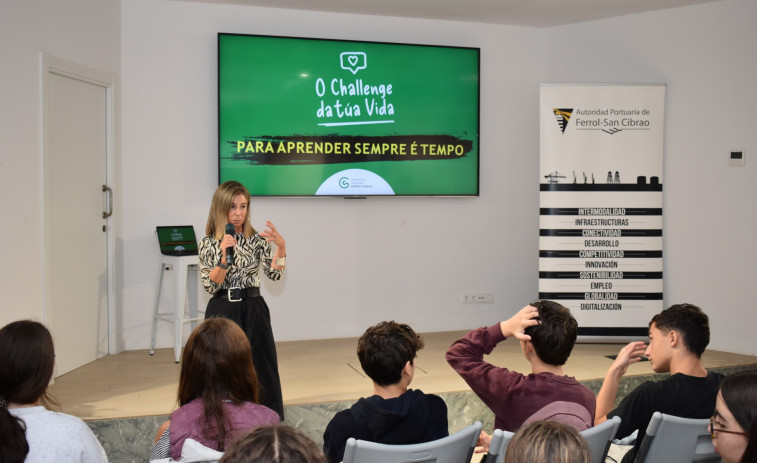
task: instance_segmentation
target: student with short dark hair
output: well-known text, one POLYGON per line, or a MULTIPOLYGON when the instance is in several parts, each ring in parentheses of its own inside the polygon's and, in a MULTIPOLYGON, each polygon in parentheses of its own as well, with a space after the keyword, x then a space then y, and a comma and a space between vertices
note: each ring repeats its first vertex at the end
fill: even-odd
MULTIPOLYGON (((595 398, 593 392, 574 378, 564 375, 562 367, 569 357, 577 337, 577 322, 566 307, 553 301, 541 300, 526 306, 509 319, 487 328, 474 329, 451 346, 446 353, 447 361, 481 399, 495 414, 495 428, 513 432, 526 423, 539 420, 558 421, 572 426, 580 431, 593 426, 595 405, 595 398), (512 337, 520 341, 523 354, 532 365, 531 372, 527 375, 488 363, 483 359, 484 355, 490 354, 498 344, 512 337)), ((480 443, 487 450, 490 436, 482 431, 480 443)))
POLYGON ((374 396, 362 398, 349 409, 338 412, 329 423, 324 433, 324 452, 331 463, 342 461, 347 440, 351 437, 356 439, 395 445, 427 442, 448 436, 447 406, 440 397, 408 388, 415 371, 414 360, 418 351, 425 346, 421 336, 415 333, 410 326, 392 321, 385 321, 367 329, 358 342, 357 353, 363 370, 374 383, 374 396))
POLYGON ((655 411, 685 418, 708 418, 714 409, 718 389, 723 378, 722 374, 707 371, 702 364, 701 356, 709 342, 710 336, 708 316, 694 304, 676 304, 654 316, 649 323, 649 346, 642 342, 632 342, 623 347, 608 371, 597 397, 596 424, 618 415, 622 420, 617 433, 618 437, 628 436, 638 429, 635 447, 625 455, 623 461, 632 461, 644 438, 646 429, 655 411), (614 410, 613 408, 620 380, 630 364, 640 361, 642 354, 647 356, 655 373, 670 373, 670 377, 660 381, 647 381, 629 393, 614 410))

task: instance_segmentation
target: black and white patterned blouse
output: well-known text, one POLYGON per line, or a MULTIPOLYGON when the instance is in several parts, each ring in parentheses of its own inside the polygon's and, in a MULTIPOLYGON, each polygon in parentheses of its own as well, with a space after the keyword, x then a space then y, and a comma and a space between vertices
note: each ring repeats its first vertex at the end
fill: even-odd
POLYGON ((200 241, 199 252, 201 280, 206 291, 214 295, 221 288, 239 287, 243 288, 260 287, 260 268, 269 279, 276 281, 281 278, 284 271, 271 268, 272 256, 271 245, 257 233, 247 239, 241 234, 235 234, 237 244, 234 248, 234 255, 233 264, 228 269, 223 284, 219 284, 211 280, 209 274, 221 261, 221 254, 220 241, 210 237, 205 237, 200 241))

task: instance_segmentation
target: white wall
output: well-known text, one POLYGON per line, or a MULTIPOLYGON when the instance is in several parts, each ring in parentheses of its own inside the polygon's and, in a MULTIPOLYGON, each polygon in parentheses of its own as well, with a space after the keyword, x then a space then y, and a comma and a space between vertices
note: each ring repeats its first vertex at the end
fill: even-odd
POLYGON ((0 268, 0 327, 19 318, 43 319, 43 282, 42 255, 43 229, 41 159, 40 141, 41 131, 40 96, 40 51, 99 70, 118 74, 120 70, 120 0, 0 0, 0 94, 0 215, 3 219, 0 234, 3 250, 0 268))
MULTIPOLYGON (((117 296, 122 349, 147 348, 158 261, 153 235, 155 224, 191 223, 202 232, 216 178, 216 32, 230 32, 473 46, 482 48, 481 196, 477 198, 274 199, 255 199, 251 208, 255 225, 272 218, 288 241, 288 275, 279 283, 263 282, 277 340, 354 336, 375 321, 392 318, 412 323, 419 331, 461 330, 494 322, 516 310, 537 295, 538 161, 538 85, 543 82, 668 82, 665 152, 665 304, 687 301, 701 305, 712 316, 713 348, 757 354, 752 328, 757 321, 748 290, 755 281, 755 244, 750 232, 757 220, 750 200, 756 197, 752 158, 757 151, 753 112, 757 97, 753 84, 757 65, 752 48, 757 36, 750 23, 757 15, 754 0, 733 0, 544 30, 468 23, 386 18, 154 0, 37 0, 21 2, 2 0, 0 58, 0 210, 5 218, 0 237, 5 246, 0 273, 0 325, 21 317, 42 318, 41 185, 39 138, 39 50, 120 75, 120 153, 116 168, 117 296), (459 299, 461 292, 495 292, 494 305, 462 305, 459 299), (734 148, 747 151, 747 168, 727 168, 727 153, 734 148)), ((170 329, 160 331, 159 346, 171 346, 170 329)))
POLYGON ((664 256, 665 306, 686 301, 700 305, 711 318, 711 348, 730 351, 757 354, 757 342, 754 335, 757 318, 752 290, 757 282, 757 242, 754 238, 757 221, 757 131, 755 127, 757 56, 754 50, 757 38, 754 22, 757 17, 757 3, 752 0, 728 0, 719 2, 550 29, 546 31, 547 47, 545 55, 548 80, 555 82, 663 82, 668 84, 664 152, 664 256), (741 168, 727 167, 730 150, 745 150, 746 166, 741 168))
MULTIPOLYGON (((227 32, 406 42, 482 47, 481 197, 475 198, 370 198, 366 200, 318 199, 253 199, 250 212, 257 227, 270 217, 287 240, 288 273, 280 283, 263 282, 277 340, 308 339, 359 335, 370 324, 389 318, 408 322, 421 332, 462 329, 494 322, 537 296, 537 197, 538 133, 536 106, 539 79, 543 72, 543 34, 540 30, 462 23, 388 18, 150 0, 122 2, 124 200, 123 249, 124 260, 123 323, 126 349, 147 347, 158 262, 152 236, 155 224, 190 223, 203 232, 211 197, 217 183, 216 33, 227 32), (495 292, 495 304, 463 305, 460 298, 463 291, 495 292)), ((162 345, 171 345, 170 325, 161 334, 162 345)))

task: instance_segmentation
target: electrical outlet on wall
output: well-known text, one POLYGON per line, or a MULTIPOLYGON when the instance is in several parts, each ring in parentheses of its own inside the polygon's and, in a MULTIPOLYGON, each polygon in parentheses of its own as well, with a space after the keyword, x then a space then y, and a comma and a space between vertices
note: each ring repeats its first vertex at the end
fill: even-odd
POLYGON ((462 303, 493 303, 494 296, 493 293, 462 293, 462 303))

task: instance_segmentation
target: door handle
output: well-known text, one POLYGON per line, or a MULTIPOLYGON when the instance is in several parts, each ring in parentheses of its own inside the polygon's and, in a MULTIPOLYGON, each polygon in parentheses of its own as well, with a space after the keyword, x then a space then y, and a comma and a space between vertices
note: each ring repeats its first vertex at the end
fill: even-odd
POLYGON ((111 188, 105 185, 102 185, 102 190, 105 194, 107 198, 107 210, 103 212, 102 217, 103 219, 107 218, 111 216, 113 212, 113 192, 111 188))

